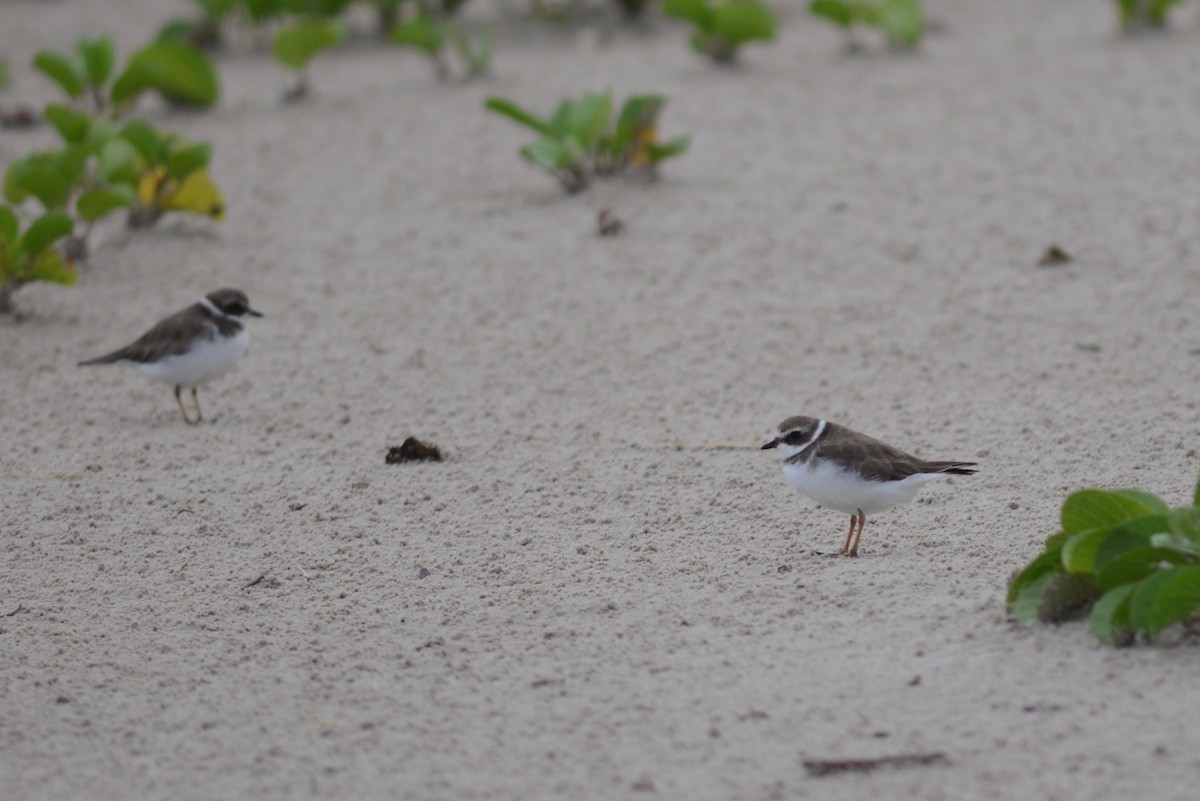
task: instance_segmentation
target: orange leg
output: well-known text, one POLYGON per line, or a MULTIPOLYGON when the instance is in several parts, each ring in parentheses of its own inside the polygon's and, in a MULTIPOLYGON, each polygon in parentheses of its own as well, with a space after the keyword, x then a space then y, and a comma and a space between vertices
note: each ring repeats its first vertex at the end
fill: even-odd
POLYGON ((849 555, 850 546, 855 530, 858 518, 857 514, 851 516, 850 528, 840 552, 839 550, 836 555, 849 555))
POLYGON ((850 549, 847 555, 851 557, 857 557, 858 553, 858 546, 866 520, 865 514, 859 509, 858 516, 858 532, 850 549))
POLYGON ((181 391, 182 387, 177 385, 174 390, 175 397, 180 410, 186 423, 192 424, 193 422, 188 415, 181 398, 181 391))

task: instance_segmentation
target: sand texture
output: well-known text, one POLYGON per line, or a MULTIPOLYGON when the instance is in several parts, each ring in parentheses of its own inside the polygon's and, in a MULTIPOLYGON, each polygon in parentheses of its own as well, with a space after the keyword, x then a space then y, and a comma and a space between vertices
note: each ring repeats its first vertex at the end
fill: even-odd
MULTIPOLYGON (((7 801, 169 799, 996 799, 1195 798, 1200 736, 1195 643, 1117 650, 1100 647, 1082 623, 1027 631, 1005 618, 1005 583, 1055 529, 1063 497, 1080 486, 1137 486, 1184 504, 1200 471, 1200 191, 1200 15, 1186 7, 1168 36, 1116 37, 1114 8, 1097 0, 928 1, 939 27, 916 55, 845 54, 838 33, 785 2, 777 44, 748 49, 740 67, 718 70, 688 50, 682 25, 555 27, 511 20, 524 5, 473 10, 500 20, 492 77, 476 83, 440 84, 422 57, 363 41, 314 61, 309 102, 280 105, 291 77, 248 41, 218 59, 224 97, 210 113, 176 113, 149 100, 140 114, 212 143, 229 219, 169 218, 144 233, 103 226, 78 287, 29 286, 15 296, 21 317, 0 319, 0 615, 0 661, 0 793, 7 801), (601 88, 669 94, 663 135, 692 134, 692 150, 651 182, 615 178, 571 197, 515 155, 531 136, 482 107, 496 93, 545 111, 562 97, 601 88), (779 421, 792 414, 824 416, 929 458, 979 461, 980 474, 939 483, 867 524, 859 560, 831 558, 849 521, 788 488, 775 455, 756 450, 779 421), (222 286, 240 286, 263 312, 243 363, 201 395, 209 421, 184 426, 168 390, 121 368, 76 368, 75 362, 125 344, 159 318, 222 286), (803 762, 932 753, 946 762, 817 778, 803 762), (441 446, 445 463, 385 465, 386 450, 413 434, 441 446), (595 217, 606 207, 626 222, 620 236, 598 237, 595 217), (1036 263, 1053 242, 1075 257, 1058 268, 1036 263)), ((51 86, 26 66, 35 51, 110 28, 127 53, 184 5, 145 0, 7 0, 0 9, 0 49, 14 76, 0 103, 50 101, 51 86)), ((55 138, 45 130, 0 133, 0 166, 55 138)))

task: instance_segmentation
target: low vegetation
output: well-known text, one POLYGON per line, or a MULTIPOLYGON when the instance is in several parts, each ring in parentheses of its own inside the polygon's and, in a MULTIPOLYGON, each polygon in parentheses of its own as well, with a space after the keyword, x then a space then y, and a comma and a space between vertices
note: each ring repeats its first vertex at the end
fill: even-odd
POLYGON ((542 118, 503 98, 488 98, 485 107, 539 133, 540 138, 520 151, 524 158, 539 168, 555 176, 566 191, 573 193, 586 188, 594 176, 609 176, 628 168, 654 169, 663 160, 685 153, 690 143, 690 137, 680 137, 663 143, 658 140, 658 116, 667 99, 657 95, 642 95, 629 98, 615 117, 612 93, 607 91, 603 93, 590 93, 578 100, 563 100, 551 116, 542 118))
POLYGON ((859 26, 875 29, 881 32, 891 46, 901 48, 912 48, 918 45, 924 33, 925 27, 924 15, 920 0, 881 0, 877 2, 858 2, 854 0, 812 0, 809 7, 812 14, 830 21, 841 28, 846 34, 849 47, 854 48, 858 46, 852 37, 854 29, 859 26))
POLYGON ((1171 509, 1161 498, 1139 490, 1083 490, 1069 495, 1062 508, 1060 531, 1046 540, 1044 551, 1015 577, 1007 594, 1010 613, 1024 624, 1056 623, 1089 615, 1092 629, 1099 641, 1112 645, 1132 644, 1139 638, 1150 641, 1170 626, 1192 619, 1200 609, 1200 484, 1196 485, 1192 506, 1171 509))
POLYGON ((776 28, 773 14, 766 5, 756 0, 726 0, 722 2, 710 2, 706 0, 666 0, 663 6, 664 13, 690 22, 695 26, 690 42, 694 50, 710 57, 716 63, 727 64, 735 61, 742 46, 747 43, 757 41, 772 41, 775 37, 776 28))

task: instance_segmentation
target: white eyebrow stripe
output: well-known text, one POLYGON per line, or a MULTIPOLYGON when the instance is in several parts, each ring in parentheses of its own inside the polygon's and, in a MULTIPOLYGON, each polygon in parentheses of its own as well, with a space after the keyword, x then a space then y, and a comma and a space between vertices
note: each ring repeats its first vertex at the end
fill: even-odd
POLYGON ((802 453, 813 444, 819 441, 825 430, 827 425, 825 420, 822 419, 818 421, 818 425, 809 441, 799 448, 797 454, 802 453))

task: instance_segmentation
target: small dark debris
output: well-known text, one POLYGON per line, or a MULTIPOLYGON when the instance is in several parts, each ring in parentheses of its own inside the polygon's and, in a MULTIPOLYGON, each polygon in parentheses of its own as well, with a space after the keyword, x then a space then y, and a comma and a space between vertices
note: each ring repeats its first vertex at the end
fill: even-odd
POLYGON ((392 464, 411 461, 442 461, 443 458, 439 448, 435 445, 423 442, 414 437, 409 436, 399 447, 390 447, 386 459, 386 464, 392 464))
POLYGON ((58 704, 66 704, 71 703, 71 698, 65 695, 60 695, 56 697, 55 702, 58 704))
POLYGON ((642 778, 632 784, 631 789, 636 792, 642 792, 653 793, 657 791, 654 784, 650 779, 642 778))
POLYGON ((291 512, 299 511, 305 508, 307 505, 306 503, 294 502, 290 503, 288 507, 291 512))
POLYGON ((877 731, 872 733, 872 737, 879 739, 885 739, 889 737, 890 733, 886 731, 877 731))
POLYGON ((0 128, 9 129, 23 129, 38 126, 42 120, 35 110, 27 106, 18 106, 12 108, 0 110, 0 128))
POLYGON ((1100 345, 1092 343, 1080 343, 1076 342, 1076 348, 1081 351, 1091 353, 1099 353, 1102 349, 1100 345))
POLYGON ((1048 712, 1057 712, 1065 709, 1061 704, 1038 702, 1037 703, 1028 705, 1022 707, 1022 711, 1025 713, 1048 712))
POLYGON ((4 613, 3 617, 12 617, 23 610, 23 605, 19 604, 16 608, 10 612, 4 613))
POLYGON ((623 221, 614 215, 608 208, 600 210, 598 217, 598 231, 601 236, 614 236, 620 233, 623 229, 624 225, 623 221))
POLYGON ((769 718, 769 714, 761 710, 751 709, 746 713, 738 716, 738 721, 743 722, 750 720, 765 720, 769 718))
POLYGON ((1074 258, 1062 248, 1056 244, 1052 244, 1047 249, 1037 264, 1043 267, 1064 265, 1071 262, 1074 258))
POLYGON ((423 579, 427 577, 431 574, 429 570, 424 567, 420 567, 417 575, 418 579, 423 579))
POLYGON ((784 574, 788 573, 792 571, 792 566, 785 564, 777 567, 777 572, 780 574, 784 574))
POLYGON ((558 685, 562 684, 562 680, 556 679, 538 679, 531 682, 531 688, 538 688, 558 685))
POLYGON ((803 764, 809 776, 816 778, 845 773, 868 773, 883 767, 909 767, 948 764, 948 760, 942 751, 923 754, 905 754, 872 759, 846 760, 806 760, 803 764))
POLYGON ((241 589, 244 590, 255 586, 263 582, 265 578, 265 574, 262 574, 250 582, 244 585, 241 589))
POLYGON ((919 686, 922 680, 920 675, 917 675, 908 681, 908 686, 913 687, 919 686))

